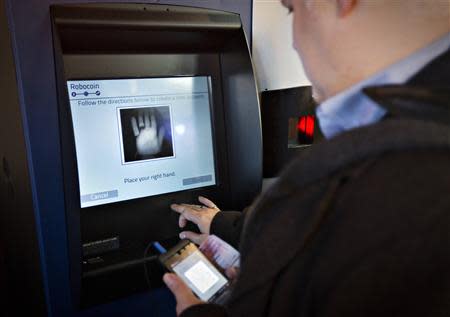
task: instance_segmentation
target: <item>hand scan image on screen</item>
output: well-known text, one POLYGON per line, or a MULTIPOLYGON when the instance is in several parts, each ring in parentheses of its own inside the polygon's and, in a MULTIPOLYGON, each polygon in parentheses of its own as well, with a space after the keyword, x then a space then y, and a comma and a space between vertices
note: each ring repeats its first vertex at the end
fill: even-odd
POLYGON ((209 77, 177 77, 171 78, 120 79, 96 80, 71 80, 67 81, 74 132, 78 171, 81 208, 207 186, 216 185, 216 180, 211 118, 209 77))

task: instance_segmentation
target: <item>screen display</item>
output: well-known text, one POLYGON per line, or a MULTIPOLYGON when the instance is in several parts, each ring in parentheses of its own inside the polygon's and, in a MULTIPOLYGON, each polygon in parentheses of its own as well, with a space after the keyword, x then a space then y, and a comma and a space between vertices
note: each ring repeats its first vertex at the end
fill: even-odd
POLYGON ((172 263, 170 264, 173 271, 177 273, 184 281, 197 295, 202 300, 207 301, 219 291, 223 289, 228 283, 226 279, 206 258, 196 247, 191 244, 186 247, 185 252, 191 253, 179 261, 173 259, 172 263))
POLYGON ((78 171, 81 208, 207 186, 216 184, 210 101, 210 77, 177 77, 172 78, 121 79, 107 80, 71 80, 67 82, 74 132, 78 171))

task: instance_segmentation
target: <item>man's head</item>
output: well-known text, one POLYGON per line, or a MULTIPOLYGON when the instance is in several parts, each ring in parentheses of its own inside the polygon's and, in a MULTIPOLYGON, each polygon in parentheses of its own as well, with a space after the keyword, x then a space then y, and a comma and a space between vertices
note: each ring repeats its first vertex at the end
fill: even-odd
POLYGON ((302 60, 306 72, 312 84, 316 100, 320 102, 346 89, 432 42, 450 31, 450 0, 282 0, 283 5, 287 7, 294 15, 294 45, 302 60))

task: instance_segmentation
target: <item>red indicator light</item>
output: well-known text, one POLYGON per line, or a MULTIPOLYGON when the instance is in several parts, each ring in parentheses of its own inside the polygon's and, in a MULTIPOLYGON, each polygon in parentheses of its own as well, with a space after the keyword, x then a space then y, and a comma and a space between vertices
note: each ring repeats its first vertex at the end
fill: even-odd
POLYGON ((304 133, 306 132, 306 117, 300 117, 297 125, 297 130, 298 128, 299 132, 304 133))
POLYGON ((315 125, 314 116, 309 115, 307 116, 303 116, 299 118, 298 122, 297 127, 299 134, 304 134, 309 137, 313 137, 314 133, 314 129, 315 125))

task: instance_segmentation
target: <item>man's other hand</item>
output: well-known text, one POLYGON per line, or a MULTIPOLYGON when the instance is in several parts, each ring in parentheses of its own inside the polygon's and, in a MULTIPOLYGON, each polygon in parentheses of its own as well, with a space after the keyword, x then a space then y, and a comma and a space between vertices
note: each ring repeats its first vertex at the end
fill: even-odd
POLYGON ((163 276, 163 280, 167 286, 171 291, 174 295, 176 299, 176 312, 178 316, 185 310, 191 306, 204 303, 196 297, 186 284, 175 274, 171 273, 167 273, 163 276))
POLYGON ((184 231, 180 233, 180 238, 184 239, 188 239, 197 244, 201 244, 206 238, 210 233, 210 229, 212 221, 214 217, 220 210, 213 202, 208 199, 204 197, 200 196, 198 201, 203 205, 177 204, 172 204, 171 209, 180 214, 179 220, 179 224, 180 228, 184 228, 189 220, 190 221, 196 224, 200 230, 200 234, 195 233, 190 231, 184 231))

